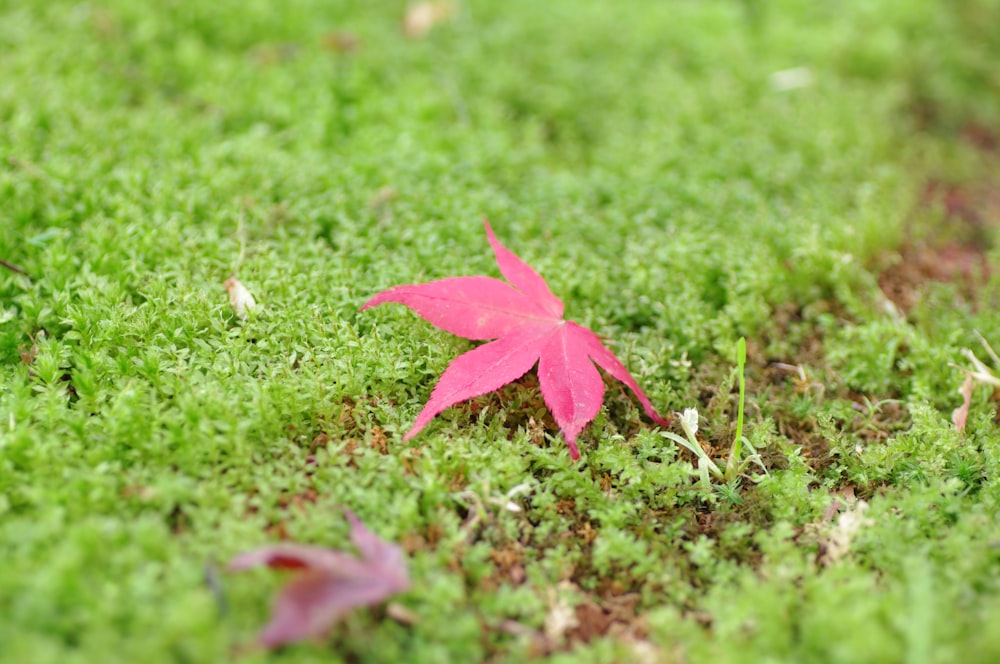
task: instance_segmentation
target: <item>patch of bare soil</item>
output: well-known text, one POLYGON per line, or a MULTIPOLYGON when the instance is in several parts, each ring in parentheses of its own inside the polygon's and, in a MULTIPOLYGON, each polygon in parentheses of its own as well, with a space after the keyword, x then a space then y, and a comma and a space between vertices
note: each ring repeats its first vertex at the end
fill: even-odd
POLYGON ((954 284, 961 298, 976 307, 978 292, 992 276, 987 254, 994 246, 996 233, 1000 226, 1000 182, 995 175, 1000 169, 1000 135, 980 125, 970 124, 961 131, 961 139, 978 149, 984 161, 983 178, 970 182, 956 183, 940 179, 928 181, 915 217, 924 219, 929 211, 937 211, 938 216, 930 228, 919 230, 911 223, 906 241, 895 255, 881 258, 878 279, 882 292, 904 314, 908 314, 918 305, 929 285, 936 282, 954 284))
MULTIPOLYGON (((848 389, 826 365, 823 327, 815 323, 822 316, 833 316, 841 326, 855 322, 833 302, 816 302, 804 307, 791 303, 775 310, 770 327, 755 339, 748 339, 747 390, 747 415, 772 417, 780 434, 799 447, 814 468, 821 471, 832 463, 829 436, 815 416, 819 405, 836 399, 850 402, 854 415, 835 421, 836 428, 866 443, 877 442, 909 427, 909 413, 893 394, 858 394, 848 389)), ((969 124, 962 132, 960 138, 980 151, 984 165, 982 179, 959 184, 938 179, 927 183, 918 209, 912 216, 904 243, 896 252, 877 258, 873 266, 883 293, 903 315, 909 315, 921 302, 934 283, 952 284, 956 295, 973 307, 982 306, 982 290, 992 276, 988 256, 1000 227, 1000 159, 1000 132, 969 124)), ((725 412, 735 412, 736 386, 717 383, 726 366, 706 367, 705 380, 697 382, 701 404, 708 418, 726 424, 725 412)), ((715 446, 732 439, 730 429, 704 432, 715 446)), ((765 461, 769 467, 781 468, 781 454, 765 461)))
MULTIPOLYGON (((879 441, 910 427, 910 418, 905 406, 895 399, 893 394, 861 394, 849 389, 837 373, 828 366, 825 347, 830 318, 836 321, 836 327, 852 325, 856 322, 836 301, 817 301, 805 306, 789 303, 775 309, 770 326, 748 342, 748 361, 746 367, 747 394, 746 411, 749 422, 766 418, 772 419, 778 433, 793 444, 814 470, 821 471, 833 464, 829 423, 824 427, 818 414, 825 411, 824 404, 840 402, 851 407, 851 416, 840 417, 833 423, 838 430, 867 443, 879 441)), ((725 383, 702 402, 707 416, 721 424, 723 430, 706 432, 718 453, 725 451, 734 436, 735 417, 727 417, 725 413, 735 413, 738 396, 737 386, 725 383)), ((785 452, 772 446, 759 451, 767 468, 780 471, 787 463, 785 452)))

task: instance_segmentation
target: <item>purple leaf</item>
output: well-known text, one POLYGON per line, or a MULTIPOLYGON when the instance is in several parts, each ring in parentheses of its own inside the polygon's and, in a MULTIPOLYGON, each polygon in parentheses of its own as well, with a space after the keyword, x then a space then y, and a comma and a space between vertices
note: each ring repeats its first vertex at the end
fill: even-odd
POLYGON ((345 511, 351 526, 351 538, 361 555, 360 559, 344 552, 318 547, 288 543, 264 547, 237 556, 229 564, 229 571, 240 571, 260 565, 297 571, 296 577, 280 591, 274 603, 271 619, 259 635, 257 641, 262 647, 271 648, 310 638, 320 638, 345 614, 355 608, 378 604, 393 595, 408 590, 410 583, 404 554, 400 548, 382 540, 368 530, 350 510, 345 511))

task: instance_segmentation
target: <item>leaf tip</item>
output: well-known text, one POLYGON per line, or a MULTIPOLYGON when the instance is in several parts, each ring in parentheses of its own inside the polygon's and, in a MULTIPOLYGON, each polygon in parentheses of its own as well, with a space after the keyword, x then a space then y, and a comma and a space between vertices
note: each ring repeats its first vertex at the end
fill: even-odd
POLYGON ((487 218, 484 215, 483 221, 488 240, 497 258, 498 263, 501 261, 500 256, 502 252, 506 250, 506 249, 498 239, 487 218))
POLYGON ((564 438, 569 450, 570 455, 572 460, 577 461, 580 457, 580 451, 575 439, 575 435, 571 437, 564 434, 564 438))
POLYGON ((364 311, 368 309, 372 308, 380 304, 384 301, 384 297, 385 291, 381 291, 368 299, 359 309, 359 311, 364 311))
POLYGON ((666 417, 660 416, 654 409, 648 413, 651 419, 657 424, 664 427, 668 427, 672 425, 672 420, 670 417, 666 417))

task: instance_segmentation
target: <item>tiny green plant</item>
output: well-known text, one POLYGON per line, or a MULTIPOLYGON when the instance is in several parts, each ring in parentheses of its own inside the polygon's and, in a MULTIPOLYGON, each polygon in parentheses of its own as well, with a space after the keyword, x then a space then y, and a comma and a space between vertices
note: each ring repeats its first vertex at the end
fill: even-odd
POLYGON ((678 419, 686 437, 682 437, 672 432, 661 432, 662 435, 692 452, 698 459, 698 473, 701 485, 709 492, 713 489, 712 480, 722 482, 727 489, 721 492, 732 500, 736 498, 731 490, 736 482, 743 474, 751 462, 757 464, 767 475, 767 471, 759 454, 747 438, 743 435, 744 421, 746 344, 745 339, 741 337, 737 345, 737 375, 739 390, 736 433, 728 456, 723 468, 710 457, 697 439, 699 414, 696 408, 686 408, 678 419), (750 453, 745 455, 744 448, 750 453))
MULTIPOLYGON (((725 473, 728 482, 742 470, 737 468, 742 454, 744 413, 745 393, 745 378, 746 346, 745 337, 740 337, 737 346, 737 364, 738 386, 739 393, 738 398, 738 405, 737 428, 731 452, 728 459, 725 473)), ((752 455, 757 455, 748 441, 747 442, 748 448, 751 449, 752 455)))

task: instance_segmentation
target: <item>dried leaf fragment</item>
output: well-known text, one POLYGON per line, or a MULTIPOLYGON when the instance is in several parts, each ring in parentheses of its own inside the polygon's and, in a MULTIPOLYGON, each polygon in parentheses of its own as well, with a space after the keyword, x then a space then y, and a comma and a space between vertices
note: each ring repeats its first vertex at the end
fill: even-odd
POLYGON ((416 39, 424 37, 435 25, 452 17, 457 10, 453 2, 418 2, 408 7, 404 20, 404 33, 408 38, 416 39))
POLYGON ((275 600, 270 621, 258 636, 257 643, 266 648, 274 648, 292 642, 321 637, 345 614, 355 608, 374 605, 411 587, 404 553, 399 547, 380 539, 366 528, 350 510, 344 510, 351 527, 351 540, 360 554, 360 558, 341 551, 299 544, 281 544, 263 547, 237 556, 229 564, 229 571, 240 571, 260 565, 278 569, 297 570, 297 576, 284 587, 275 600))
POLYGON ((23 345, 19 346, 20 357, 23 364, 28 366, 32 365, 39 352, 39 346, 34 343, 30 347, 26 347, 23 345))
POLYGON ((236 316, 241 319, 246 319, 248 315, 256 306, 255 300, 247 288, 234 276, 229 278, 224 282, 224 286, 228 293, 230 304, 236 316))
POLYGON ((391 602, 386 607, 386 616, 398 623, 407 626, 412 626, 420 623, 420 615, 414 611, 396 602, 391 602))
MULTIPOLYGON (((952 412, 952 421, 958 432, 962 433, 965 428, 971 404, 973 390, 977 384, 991 385, 995 388, 1000 387, 1000 380, 987 365, 983 362, 969 349, 963 349, 962 354, 971 362, 971 369, 956 365, 952 365, 964 372, 967 377, 957 392, 963 397, 963 403, 952 412)), ((977 330, 975 333, 989 357, 995 365, 1000 365, 1000 357, 982 335, 977 330)))
POLYGON ((825 566, 832 564, 845 557, 848 553, 853 540, 862 527, 871 525, 875 522, 864 515, 869 506, 865 500, 858 500, 854 509, 840 514, 835 525, 820 541, 821 556, 819 561, 825 566))
POLYGON ((543 631, 546 641, 555 644, 563 642, 567 633, 579 625, 575 608, 569 602, 566 592, 574 588, 570 582, 561 582, 558 588, 550 588, 547 597, 549 607, 544 622, 543 631))
POLYGON ((975 384, 975 378, 971 375, 967 375, 963 383, 957 391, 963 397, 963 403, 952 411, 952 421, 957 431, 960 433, 964 432, 966 426, 971 404, 972 395, 975 384))

